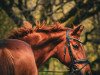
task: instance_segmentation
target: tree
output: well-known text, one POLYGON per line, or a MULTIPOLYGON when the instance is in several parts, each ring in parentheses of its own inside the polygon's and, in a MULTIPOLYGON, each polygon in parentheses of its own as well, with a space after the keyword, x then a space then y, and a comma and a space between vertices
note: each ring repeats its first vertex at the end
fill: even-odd
POLYGON ((100 4, 99 0, 0 0, 0 8, 2 8, 7 14, 17 25, 21 25, 23 20, 24 20, 24 19, 29 21, 33 24, 35 23, 33 22, 37 19, 35 17, 38 15, 34 15, 32 14, 36 14, 40 15, 39 21, 40 19, 40 21, 47 20, 47 18, 49 18, 53 21, 60 21, 62 23, 66 22, 66 21, 72 17, 74 17, 74 21, 73 19, 72 23, 77 25, 78 24, 80 23, 87 18, 92 16, 96 14, 100 11, 99 8, 100 7, 99 2, 100 4), (67 12, 63 12, 68 9, 64 9, 64 7, 72 3, 73 6, 70 7, 72 8, 68 7, 71 9, 67 12), (56 18, 55 20, 55 16, 52 15, 57 14, 59 13, 57 12, 62 12, 62 16, 60 18, 56 18))

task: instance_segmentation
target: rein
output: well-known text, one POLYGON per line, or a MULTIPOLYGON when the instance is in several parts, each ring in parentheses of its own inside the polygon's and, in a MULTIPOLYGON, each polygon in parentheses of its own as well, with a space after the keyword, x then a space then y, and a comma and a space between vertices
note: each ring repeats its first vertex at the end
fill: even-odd
MULTIPOLYGON (((69 34, 69 31, 67 31, 66 35, 66 39, 68 50, 71 60, 70 68, 71 72, 71 74, 76 73, 80 71, 88 64, 89 64, 89 61, 86 59, 82 59, 78 60, 74 59, 74 58, 70 45, 70 40, 74 40, 82 44, 83 43, 79 40, 75 38, 71 38, 68 34, 69 34), (85 64, 82 68, 78 69, 75 69, 75 64, 85 64)), ((65 45, 64 52, 64 58, 66 61, 66 57, 65 59, 66 55, 66 47, 65 45)))

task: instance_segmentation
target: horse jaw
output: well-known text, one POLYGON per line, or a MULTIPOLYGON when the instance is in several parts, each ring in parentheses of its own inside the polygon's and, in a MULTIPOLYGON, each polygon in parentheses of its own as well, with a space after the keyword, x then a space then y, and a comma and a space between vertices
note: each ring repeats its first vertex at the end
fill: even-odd
POLYGON ((92 73, 90 68, 90 65, 89 64, 85 66, 84 66, 85 64, 82 65, 79 65, 79 64, 77 65, 77 69, 80 70, 76 72, 77 75, 92 75, 92 73), (83 68, 82 67, 83 67, 83 68), (82 68, 82 69, 81 69, 82 68))

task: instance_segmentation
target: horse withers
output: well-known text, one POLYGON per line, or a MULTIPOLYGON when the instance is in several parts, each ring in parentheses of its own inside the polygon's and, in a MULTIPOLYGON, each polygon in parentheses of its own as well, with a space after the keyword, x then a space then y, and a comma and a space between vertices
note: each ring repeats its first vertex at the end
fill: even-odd
POLYGON ((12 39, 2 39, 4 40, 0 40, 0 75, 38 75, 38 73, 34 57, 34 54, 33 53, 30 45, 20 40, 12 39))
POLYGON ((46 26, 43 22, 40 27, 40 24, 37 23, 37 26, 34 28, 32 28, 32 25, 28 22, 24 22, 24 26, 13 31, 13 34, 8 37, 14 39, 19 39, 24 41, 31 45, 31 46, 33 50, 36 62, 36 64, 38 68, 45 63, 48 59, 52 57, 56 58, 65 65, 69 67, 71 72, 71 75, 76 73, 78 75, 92 75, 91 72, 90 66, 85 53, 85 49, 84 49, 82 44, 79 39, 80 39, 80 36, 82 31, 84 27, 82 25, 78 26, 77 26, 73 29, 69 28, 65 27, 67 28, 63 27, 60 23, 54 23, 54 24, 50 26, 46 26))

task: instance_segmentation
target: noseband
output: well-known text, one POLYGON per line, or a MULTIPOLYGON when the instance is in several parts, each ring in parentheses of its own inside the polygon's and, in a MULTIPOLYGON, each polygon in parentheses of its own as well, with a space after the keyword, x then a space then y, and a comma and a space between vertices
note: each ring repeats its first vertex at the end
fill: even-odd
MULTIPOLYGON (((66 36, 66 40, 67 44, 66 44, 68 48, 68 50, 71 60, 70 68, 71 72, 71 74, 79 72, 88 64, 89 64, 89 61, 86 59, 82 59, 78 60, 74 59, 74 58, 70 45, 70 40, 74 40, 82 44, 83 43, 79 40, 75 38, 72 38, 68 35, 69 31, 67 31, 66 36), (79 69, 75 69, 75 64, 84 64, 84 66, 79 69)), ((66 60, 65 56, 66 58, 66 47, 65 45, 64 52, 64 56, 65 60, 66 60)))

